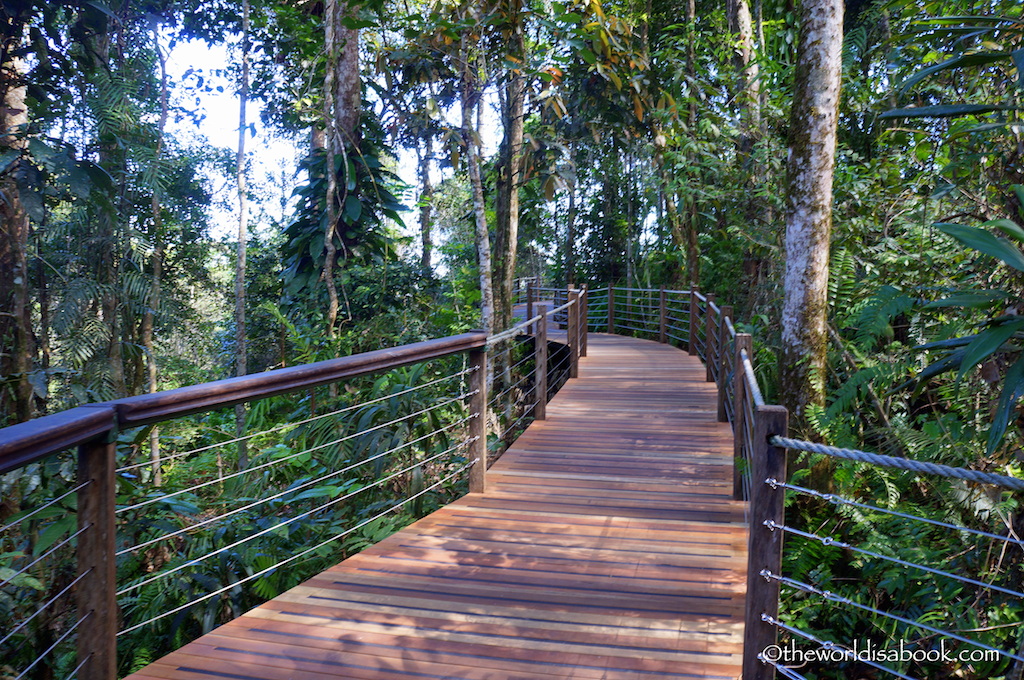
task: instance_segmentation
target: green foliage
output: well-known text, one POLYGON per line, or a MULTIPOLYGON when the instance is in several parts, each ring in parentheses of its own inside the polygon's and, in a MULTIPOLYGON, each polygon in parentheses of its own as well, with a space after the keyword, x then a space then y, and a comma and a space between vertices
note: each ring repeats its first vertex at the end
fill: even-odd
MULTIPOLYGON (((350 149, 348 155, 340 155, 335 158, 335 169, 340 193, 335 199, 338 222, 330 231, 341 260, 346 263, 361 264, 393 257, 394 240, 387 230, 387 218, 401 225, 399 211, 405 209, 392 192, 398 178, 384 168, 380 148, 365 140, 359 149, 350 149)), ((295 195, 300 201, 297 217, 285 230, 285 239, 282 251, 286 295, 294 297, 314 286, 323 269, 325 235, 328 231, 326 223, 326 179, 323 168, 327 155, 321 151, 308 159, 302 168, 312 177, 307 184, 296 189, 295 195)))

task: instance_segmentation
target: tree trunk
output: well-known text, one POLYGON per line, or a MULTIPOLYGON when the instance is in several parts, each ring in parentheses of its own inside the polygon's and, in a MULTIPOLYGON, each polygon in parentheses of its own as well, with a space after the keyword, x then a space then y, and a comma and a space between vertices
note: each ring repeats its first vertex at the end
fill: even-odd
POLYGON ((740 89, 737 99, 741 108, 740 124, 740 136, 738 142, 739 151, 745 157, 749 155, 759 134, 760 126, 760 102, 759 67, 754 59, 752 18, 747 0, 728 0, 728 13, 729 29, 736 44, 733 56, 733 63, 740 78, 740 89))
MULTIPOLYGON (((235 284, 235 329, 236 351, 236 376, 247 375, 247 344, 245 294, 245 277, 246 273, 248 216, 247 185, 245 172, 246 156, 247 108, 249 92, 250 64, 250 0, 242 0, 242 24, 241 69, 239 88, 239 131, 236 158, 236 183, 238 203, 238 215, 235 284)), ((248 467, 247 442, 241 438, 245 432, 246 404, 236 404, 235 409, 235 427, 237 442, 237 464, 240 470, 248 467)))
POLYGON ((337 130, 339 122, 335 108, 339 90, 337 82, 340 51, 338 43, 344 30, 341 21, 343 14, 339 0, 327 0, 324 19, 325 31, 325 50, 327 58, 323 99, 326 159, 325 169, 326 187, 326 223, 324 229, 324 259, 321 277, 327 287, 328 303, 326 336, 330 341, 334 338, 339 306, 339 301, 333 269, 337 255, 335 240, 336 225, 338 218, 337 202, 338 196, 337 174, 335 170, 338 147, 336 141, 339 136, 337 130))
POLYGON ((429 275, 432 270, 431 262, 432 256, 432 240, 431 235, 432 223, 432 207, 431 200, 433 193, 430 175, 430 163, 433 155, 431 139, 429 133, 425 133, 423 154, 418 158, 418 165, 421 187, 419 202, 420 206, 420 229, 422 250, 421 255, 421 269, 425 275, 429 275))
MULTIPOLYGON (((694 82, 696 75, 696 49, 695 45, 696 39, 696 11, 695 0, 685 0, 685 17, 687 29, 686 62, 686 71, 688 78, 688 82, 694 82)), ((688 125, 692 135, 696 121, 697 107, 695 98, 691 96, 688 108, 688 125)))
MULTIPOLYGON (((497 166, 498 177, 496 194, 497 240, 496 256, 499 272, 498 319, 502 329, 511 325, 514 283, 518 241, 519 215, 519 189, 522 171, 522 149, 524 134, 525 79, 521 69, 513 69, 507 76, 503 112, 504 138, 497 166)), ((523 32, 522 17, 517 0, 511 19, 513 33, 511 52, 516 58, 525 59, 525 42, 523 32)))
MULTIPOLYGON (((24 161, 18 160, 0 179, 0 347, 0 380, 8 385, 0 385, 0 426, 28 420, 33 416, 33 391, 29 378, 32 362, 28 267, 27 260, 30 219, 20 196, 18 176, 24 181, 22 169, 24 161)), ((16 58, 1 66, 0 81, 3 109, 0 113, 0 149, 20 151, 26 147, 24 133, 28 123, 26 101, 27 89, 21 75, 23 64, 16 58)))
MULTIPOLYGON (((36 413, 47 413, 48 406, 51 359, 50 335, 51 331, 50 296, 46 266, 42 257, 37 256, 36 260, 38 295, 40 314, 40 325, 38 337, 38 349, 44 389, 41 394, 36 394, 36 413)), ((36 249, 37 255, 41 250, 41 240, 36 231, 36 249)), ((46 228, 45 220, 42 227, 46 228)))
POLYGON ((494 298, 492 289, 490 239, 486 218, 486 208, 483 192, 476 130, 473 124, 474 110, 480 98, 475 70, 475 59, 472 64, 467 38, 463 37, 460 52, 462 127, 461 132, 466 153, 472 192, 475 221, 475 234, 481 294, 481 323, 485 333, 492 334, 494 327, 494 298))
POLYGON ((699 214, 695 197, 691 196, 685 202, 687 209, 685 228, 687 271, 688 284, 692 288, 699 288, 700 276, 699 218, 699 214))
POLYGON ((577 214, 576 193, 575 181, 569 188, 569 201, 567 221, 567 227, 565 247, 566 251, 565 261, 566 273, 566 281, 568 286, 575 286, 576 282, 575 261, 575 223, 577 214))
MULTIPOLYGON (((765 44, 765 40, 763 16, 763 0, 755 0, 755 23, 758 49, 763 55, 766 49, 765 44)), ((759 95, 758 100, 759 108, 762 112, 767 104, 767 88, 759 88, 759 95)), ((767 134, 767 118, 762 115, 761 120, 759 135, 763 137, 767 134)))
MULTIPOLYGON (((673 248, 680 254, 687 254, 687 240, 678 211, 665 156, 667 149, 667 140, 659 125, 654 122, 654 159, 659 179, 661 194, 664 200, 665 212, 669 225, 669 232, 671 236, 673 248)), ((687 278, 684 268, 673 268, 670 274, 670 284, 674 287, 682 284, 683 280, 687 278)))
MULTIPOLYGON (((162 288, 162 271, 164 248, 160 235, 158 235, 152 258, 152 277, 146 310, 142 324, 142 343, 146 350, 147 368, 147 391, 155 394, 158 390, 158 366, 156 356, 154 337, 155 314, 160 305, 162 288)), ((149 436, 152 483, 158 487, 162 485, 162 469, 160 463, 160 451, 159 426, 154 425, 149 436)), ((157 231, 160 227, 159 215, 160 207, 158 198, 153 196, 154 226, 157 231)))
MULTIPOLYGON (((161 302, 162 272, 164 248, 163 244, 161 196, 154 186, 151 198, 151 214, 152 224, 151 237, 154 241, 154 250, 152 258, 152 275, 146 308, 143 317, 141 331, 141 340, 145 353, 147 371, 146 381, 148 393, 158 392, 158 369, 154 338, 155 316, 161 302)), ((164 147, 164 137, 169 108, 168 93, 169 89, 165 55, 159 43, 159 34, 154 30, 154 46, 160 70, 160 114, 154 161, 158 171, 164 147)), ((162 471, 160 461, 159 427, 154 424, 149 436, 152 483, 158 487, 162 485, 162 471)))
POLYGON ((360 141, 361 89, 359 54, 359 30, 344 27, 343 20, 353 14, 347 3, 337 2, 327 4, 334 4, 336 16, 336 39, 340 41, 338 58, 336 62, 338 77, 334 113, 336 120, 336 151, 346 145, 357 150, 360 141))
POLYGON ((339 298, 333 271, 337 254, 335 238, 340 206, 344 204, 345 193, 340 192, 335 171, 336 159, 358 149, 358 135, 361 104, 361 86, 359 66, 359 34, 357 29, 350 29, 343 24, 352 12, 344 0, 327 0, 325 7, 325 48, 327 59, 324 94, 324 107, 327 159, 326 169, 327 191, 323 278, 327 287, 329 300, 327 326, 327 338, 334 339, 339 308, 339 298))
POLYGON ((780 390, 784 404, 798 423, 806 423, 807 407, 823 404, 827 341, 827 291, 831 222, 832 187, 840 90, 843 7, 842 0, 805 0, 801 7, 801 33, 796 67, 787 181, 784 296, 781 321, 780 390))
MULTIPOLYGON (((106 351, 107 370, 113 394, 119 397, 127 394, 122 342, 122 329, 118 291, 120 282, 120 236, 119 214, 125 206, 125 195, 127 188, 127 173, 125 155, 118 147, 116 137, 120 129, 100 129, 97 146, 98 163, 114 181, 117 191, 117 196, 112 209, 100 208, 96 215, 97 237, 99 246, 97 279, 103 290, 100 301, 101 319, 109 335, 106 351)), ((90 40, 88 52, 93 56, 96 66, 98 85, 102 87, 110 84, 114 73, 119 70, 121 52, 117 48, 118 64, 113 63, 111 58, 112 26, 119 26, 120 22, 104 18, 103 25, 90 40)))
MULTIPOLYGON (((698 229, 698 210, 695 197, 691 196, 684 201, 677 202, 686 206, 687 210, 684 232, 686 245, 687 278, 691 289, 699 286, 700 271, 698 229)), ((696 13, 695 0, 686 0, 686 21, 688 37, 687 43, 686 68, 688 78, 692 83, 696 78, 696 13)), ((696 101, 692 97, 689 105, 687 123, 691 135, 695 133, 697 113, 696 101)), ((687 164, 692 168, 698 167, 694 158, 687 164)))

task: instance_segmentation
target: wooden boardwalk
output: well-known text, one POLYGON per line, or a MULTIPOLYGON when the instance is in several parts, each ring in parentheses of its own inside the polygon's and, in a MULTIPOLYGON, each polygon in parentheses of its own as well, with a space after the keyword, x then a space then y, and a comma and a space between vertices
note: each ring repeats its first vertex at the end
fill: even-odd
POLYGON ((533 423, 489 471, 487 493, 466 496, 137 673, 132 679, 176 678, 184 680, 218 678, 274 680, 290 678, 553 679, 631 680, 669 678, 738 678, 740 674, 747 536, 743 504, 732 500, 732 440, 729 425, 716 422, 715 392, 698 360, 664 344, 593 333, 577 380, 570 381, 548 405, 548 420, 533 423))

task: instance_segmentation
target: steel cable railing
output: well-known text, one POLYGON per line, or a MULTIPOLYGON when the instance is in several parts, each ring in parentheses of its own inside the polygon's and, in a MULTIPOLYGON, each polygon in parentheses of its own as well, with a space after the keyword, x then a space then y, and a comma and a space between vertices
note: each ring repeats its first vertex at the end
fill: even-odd
POLYGON ((337 417, 361 408, 393 399, 463 377, 475 369, 467 369, 456 373, 363 402, 307 418, 226 440, 161 457, 157 459, 151 459, 141 463, 118 467, 115 472, 122 473, 191 456, 208 451, 242 442, 247 442, 259 437, 282 432, 289 432, 301 426, 331 418, 337 417))
POLYGON ((965 637, 954 631, 936 627, 917 619, 895 614, 856 601, 820 587, 770 572, 764 571, 759 574, 765 579, 776 582, 806 594, 815 595, 825 601, 846 606, 896 622, 912 628, 916 628, 970 645, 1008 659, 1024 662, 1024 657, 1017 653, 999 649, 973 639, 965 637))
MULTIPOLYGON (((997 542, 995 549, 1000 555, 1007 545, 1024 548, 1024 542, 1012 533, 1005 535, 812 489, 782 481, 786 466, 776 467, 774 473, 764 474, 765 460, 753 460, 757 482, 749 493, 758 495, 757 506, 767 508, 766 515, 751 518, 751 573, 761 576, 748 581, 748 598, 775 606, 747 611, 747 629, 757 631, 751 617, 758 617, 772 628, 817 644, 820 651, 835 644, 781 623, 777 609, 781 601, 785 608, 813 596, 821 599, 818 607, 823 613, 834 607, 850 610, 865 618, 868 629, 898 626, 905 631, 921 630, 908 644, 917 652, 927 652, 940 641, 963 644, 989 656, 972 658, 972 663, 983 663, 993 672, 1014 662, 1024 663, 1018 638, 1011 634, 999 636, 999 626, 978 629, 973 632, 995 631, 988 642, 951 625, 939 626, 938 621, 956 622, 956 607, 975 609, 977 601, 984 600, 988 607, 1019 607, 1024 595, 1018 581, 1001 569, 976 576, 955 566, 961 554, 991 554, 992 548, 967 542, 957 556, 933 555, 919 544, 905 545, 889 536, 889 528, 903 535, 922 535, 906 525, 919 525, 985 541, 997 542), (772 559, 761 545, 786 545, 786 552, 799 551, 802 540, 858 558, 865 565, 861 569, 884 573, 886 582, 902 579, 914 584, 919 595, 907 601, 893 593, 883 603, 866 604, 861 597, 849 597, 830 590, 828 570, 809 571, 811 578, 782 575, 781 550, 772 559), (852 512, 837 515, 835 527, 827 531, 824 525, 812 529, 796 527, 782 520, 785 492, 823 501, 852 512), (852 526, 870 527, 869 534, 860 541, 844 537, 846 517, 859 518, 852 526), (783 534, 797 540, 784 542, 766 537, 772 534, 783 534), (890 521, 886 526, 863 513, 876 513, 890 521), (761 567, 765 560, 775 563, 770 567, 761 567), (757 593, 767 588, 767 596, 757 593)), ((1024 481, 1013 477, 830 446, 786 437, 784 423, 775 430, 761 426, 752 441, 745 436, 741 449, 756 445, 755 456, 784 461, 784 449, 799 450, 869 465, 990 485, 1002 490, 1021 490, 1024 481)), ((954 660, 915 653, 899 660, 899 666, 888 666, 860 656, 852 659, 900 678, 927 677, 950 667, 954 660)), ((757 417, 758 410, 777 408, 765 406, 746 350, 739 352, 746 380, 739 383, 748 394, 754 413, 747 412, 745 418, 757 417)), ((747 639, 744 645, 763 649, 775 636, 762 634, 756 644, 747 639)), ((817 674, 832 664, 822 662, 808 665, 817 674)), ((790 671, 795 667, 772 663, 762 656, 759 662, 790 671)), ((885 499, 889 505, 900 502, 889 493, 885 499)), ((840 615, 848 622, 852 613, 840 615)))
POLYGON ((308 481, 293 485, 282 491, 246 504, 229 511, 188 525, 184 527, 120 550, 115 555, 119 557, 126 554, 133 553, 165 540, 196 531, 197 529, 214 524, 219 521, 238 514, 318 485, 341 475, 382 459, 403 449, 423 441, 440 433, 464 426, 473 416, 467 416, 462 419, 446 425, 431 432, 371 456, 370 457, 308 481))
POLYGON ((467 392, 433 405, 366 429, 362 429, 344 436, 274 459, 262 464, 246 468, 237 472, 218 476, 214 479, 172 492, 150 497, 143 501, 117 508, 116 514, 131 512, 152 504, 164 502, 181 495, 193 493, 199 490, 216 485, 271 468, 277 467, 284 463, 349 441, 420 416, 441 408, 460 402, 472 394, 467 392))
POLYGON ((121 630, 118 635, 124 635, 149 625, 169 616, 185 610, 199 603, 220 595, 243 584, 266 575, 271 572, 302 558, 360 529, 429 492, 434 490, 456 478, 467 469, 480 461, 473 460, 432 485, 405 499, 399 503, 317 544, 246 577, 178 607, 161 613, 147 620, 121 630))
POLYGON ((543 417, 548 398, 561 387, 573 372, 577 357, 585 351, 586 333, 591 325, 591 317, 587 313, 590 291, 584 294, 571 290, 546 287, 530 287, 526 301, 527 316, 533 316, 488 338, 488 346, 491 351, 493 371, 488 403, 488 430, 497 436, 498 447, 494 452, 497 456, 514 441, 520 431, 534 419, 543 417), (553 324, 566 326, 566 343, 552 346, 561 348, 554 357, 548 357, 547 328, 553 324), (519 339, 526 335, 532 336, 523 342, 519 339), (535 314, 539 306, 543 310, 535 314))
MULTIPOLYGON (((701 293, 613 287, 599 298, 605 321, 590 326, 665 341, 684 347, 705 362, 708 379, 719 387, 719 417, 731 423, 735 434, 735 497, 752 500, 744 506, 751 527, 748 603, 753 603, 747 613, 744 672, 754 675, 759 664, 768 664, 782 677, 804 677, 795 669, 758 655, 780 630, 826 649, 840 650, 840 645, 780 621, 778 617, 779 585, 786 589, 803 587, 803 595, 824 590, 821 586, 779 576, 783 542, 769 537, 784 534, 798 541, 813 541, 822 546, 886 565, 888 569, 914 572, 918 583, 923 575, 990 599, 994 597, 1021 600, 1024 589, 1004 575, 996 577, 977 576, 901 554, 892 541, 878 543, 885 549, 859 545, 832 532, 807 530, 782 521, 784 491, 812 496, 855 512, 880 512, 896 521, 912 522, 1010 546, 1024 547, 1015 535, 1007 536, 819 492, 774 480, 773 470, 785 474, 785 446, 877 465, 889 465, 923 474, 937 474, 978 482, 1000 483, 1005 488, 1016 489, 1024 485, 1019 479, 972 470, 948 470, 932 464, 843 449, 824 451, 822 445, 787 438, 785 410, 766 403, 754 364, 754 349, 750 335, 738 331, 730 308, 701 293), (755 505, 768 514, 752 518, 749 513, 755 505), (775 561, 773 569, 761 568, 762 560, 775 561)), ((904 669, 864 660, 866 665, 901 678, 913 678, 904 669)), ((1003 660, 1018 661, 1020 653, 975 641, 982 649, 1002 654, 1003 660)), ((912 617, 899 613, 878 611, 871 615, 889 616, 891 621, 913 625, 912 617)), ((968 636, 933 625, 923 634, 936 636, 954 632, 962 643, 968 636)))
POLYGON ((855 501, 830 493, 824 493, 798 485, 775 482, 778 487, 803 495, 810 496, 837 505, 851 507, 928 524, 938 527, 950 529, 1000 541, 1011 545, 1015 545, 1024 550, 1024 540, 1018 537, 1004 536, 972 528, 901 512, 890 509, 855 501))
MULTIPOLYGON (((762 583, 783 590, 821 599, 824 605, 856 609, 856 599, 837 595, 815 580, 784 576, 780 565, 762 566, 764 534, 811 542, 884 564, 886 569, 914 571, 916 580, 942 580, 995 597, 1020 598, 1024 593, 1015 583, 936 566, 893 549, 862 545, 833 529, 809 529, 785 522, 781 513, 786 492, 808 496, 851 511, 883 513, 894 521, 914 522, 1009 546, 1024 547, 1019 539, 775 481, 785 479, 783 447, 792 447, 884 466, 886 457, 842 449, 832 452, 809 448, 822 445, 787 438, 784 415, 764 400, 755 370, 750 335, 738 332, 729 308, 698 292, 613 287, 577 293, 530 284, 517 298, 545 295, 555 308, 493 337, 450 343, 426 360, 472 352, 471 366, 402 390, 288 423, 211 444, 173 449, 155 462, 166 466, 198 465, 215 450, 239 443, 257 444, 258 451, 247 470, 203 470, 206 477, 185 483, 177 477, 161 491, 144 491, 131 472, 155 463, 126 461, 118 469, 126 500, 118 515, 117 554, 127 567, 151 566, 153 572, 120 585, 127 625, 118 633, 124 640, 179 613, 192 613, 238 597, 241 583, 280 581, 287 565, 309 566, 319 550, 428 495, 446 492, 466 472, 477 475, 486 462, 487 405, 500 424, 502 436, 511 436, 537 414, 559 382, 571 375, 586 344, 584 328, 622 331, 677 344, 705 361, 708 377, 719 389, 719 418, 732 424, 736 442, 736 493, 767 509, 765 516, 751 517, 751 584, 748 601, 763 602, 762 583), (236 564, 238 548, 263 539, 275 541, 286 532, 303 535, 305 548, 287 553, 270 543, 263 561, 220 582, 203 568, 236 564), (146 598, 139 593, 193 571, 191 596, 143 616, 146 598), (538 339, 552 323, 566 326, 567 345, 553 345, 551 358, 539 350, 548 343, 519 339, 530 331, 538 339), (159 547, 187 540, 209 545, 183 556, 162 559, 159 547), (374 511, 359 517, 336 514, 349 500, 369 498, 374 511), (219 489, 252 491, 234 503, 222 499, 219 489), (223 525, 231 528, 218 543, 205 537, 223 525), (409 481, 429 467, 429 480, 420 488, 409 481), (400 404, 404 412, 384 417, 385 405, 400 404), (488 371, 484 347, 490 346, 493 371, 488 371), (454 378, 461 389, 448 392, 454 378)), ((83 423, 79 440, 95 451, 113 451, 113 444, 98 437, 120 423, 128 428, 167 420, 153 400, 100 406, 75 416, 83 423)), ((17 565, 21 570, 2 573, 0 587, 9 587, 76 545, 88 543, 98 526, 90 515, 80 524, 17 565)), ((51 514, 83 494, 95 494, 102 486, 88 469, 74 488, 9 522, 0 533, 21 531, 21 526, 49 527, 51 514)), ((3 641, 13 641, 70 596, 89 591, 96 572, 86 569, 72 582, 58 584, 3 641)), ((748 612, 747 627, 757 641, 762 627, 837 650, 838 644, 792 625, 770 608, 748 612)), ((41 646, 44 655, 31 660, 25 675, 68 645, 93 609, 61 608, 57 642, 41 646)), ((1004 660, 1024 661, 1017 652, 999 649, 932 622, 918 629, 999 653, 1004 660)), ((78 442, 56 438, 42 448, 22 445, 16 460, 41 459, 78 442)), ((869 607, 858 611, 909 627, 922 622, 904 612, 869 607)), ((55 671, 86 672, 98 655, 86 649, 55 671)), ((952 476, 975 483, 992 481, 996 475, 970 469, 952 476)), ((384 370, 387 361, 364 359, 357 375, 384 370)), ((801 677, 792 668, 761 658, 785 677, 801 677)), ((912 462, 900 464, 920 474, 933 472, 912 462)), ((330 379, 314 381, 317 386, 340 380, 333 367, 330 379)), ((276 388, 279 394, 297 389, 290 381, 276 388)), ((875 668, 903 678, 905 669, 875 668)), ((0 437, 0 470, 4 464, 5 441, 0 437)), ((209 404, 209 394, 196 394, 196 403, 209 404)), ((230 403, 254 399, 228 396, 230 403)))
MULTIPOLYGON (((837 661, 845 661, 856 660, 903 680, 918 680, 910 676, 905 675, 891 668, 878 663, 862 654, 858 655, 857 651, 842 646, 830 640, 823 640, 816 636, 793 626, 788 625, 767 615, 762 617, 763 621, 786 632, 818 645, 821 650, 838 653, 837 661)), ((792 669, 766 658, 762 651, 762 660, 773 665, 783 676, 788 678, 792 677, 803 678, 792 669)))
POLYGON ((90 487, 91 481, 79 482, 48 499, 40 499, 42 489, 65 484, 67 467, 74 461, 71 456, 62 455, 53 465, 33 465, 19 480, 17 474, 3 479, 6 510, 16 510, 0 530, 0 602, 6 623, 0 629, 0 675, 10 678, 42 677, 50 669, 61 669, 65 658, 73 655, 73 643, 82 619, 75 595, 76 588, 93 575, 91 571, 76 575, 65 566, 74 559, 74 547, 91 529, 89 522, 77 522, 74 510, 75 498, 90 487), (27 481, 28 486, 19 486, 18 481, 27 481))
POLYGON ((189 567, 196 566, 213 556, 220 555, 260 537, 270 534, 301 520, 307 520, 317 513, 369 490, 381 487, 386 483, 420 466, 434 461, 453 452, 461 447, 472 443, 473 439, 468 439, 442 452, 387 475, 347 493, 339 496, 310 510, 295 515, 238 540, 215 549, 199 557, 191 559, 183 563, 119 590, 116 594, 119 597, 161 580, 189 567))

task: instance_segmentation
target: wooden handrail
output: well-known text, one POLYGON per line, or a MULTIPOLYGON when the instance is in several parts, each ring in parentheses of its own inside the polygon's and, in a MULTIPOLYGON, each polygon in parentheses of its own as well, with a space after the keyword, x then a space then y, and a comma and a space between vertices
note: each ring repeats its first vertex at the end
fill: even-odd
POLYGON ((283 394, 442 357, 452 354, 481 348, 486 344, 487 336, 482 332, 472 332, 458 335, 348 356, 341 358, 275 370, 123 399, 111 402, 117 408, 118 422, 123 426, 138 426, 244 402, 283 394))
POLYGON ((105 436, 117 427, 116 409, 108 402, 79 407, 11 426, 0 430, 0 474, 25 466, 53 454, 105 436))
POLYGON ((80 445, 122 428, 139 426, 258 399, 270 397, 484 347, 487 336, 481 332, 472 332, 313 363, 106 402, 87 405, 12 426, 0 430, 0 474, 42 459, 54 453, 80 445))

